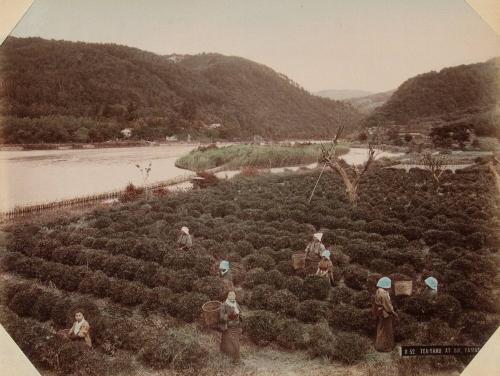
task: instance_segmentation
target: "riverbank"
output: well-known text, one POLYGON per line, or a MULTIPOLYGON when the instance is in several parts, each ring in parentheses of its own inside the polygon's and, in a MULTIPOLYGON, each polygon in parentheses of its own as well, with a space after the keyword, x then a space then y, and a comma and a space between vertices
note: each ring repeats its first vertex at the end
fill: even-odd
MULTIPOLYGON (((238 169, 242 167, 267 168, 284 167, 308 164, 317 162, 321 154, 321 146, 318 144, 296 144, 291 146, 277 145, 232 145, 224 147, 211 146, 192 150, 189 154, 179 158, 176 162, 176 167, 194 171, 199 171, 224 166, 228 169, 238 169)), ((349 151, 349 147, 344 145, 337 146, 337 155, 344 155, 349 151)))

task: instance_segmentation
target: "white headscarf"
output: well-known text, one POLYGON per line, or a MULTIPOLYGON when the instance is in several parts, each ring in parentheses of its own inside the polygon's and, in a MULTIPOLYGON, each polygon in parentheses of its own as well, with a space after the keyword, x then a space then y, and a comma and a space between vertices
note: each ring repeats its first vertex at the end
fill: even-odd
POLYGON ((189 235, 189 231, 188 227, 184 226, 181 228, 181 231, 187 235, 189 235))
POLYGON ((324 233, 316 233, 312 236, 316 239, 321 242, 323 234, 324 233))

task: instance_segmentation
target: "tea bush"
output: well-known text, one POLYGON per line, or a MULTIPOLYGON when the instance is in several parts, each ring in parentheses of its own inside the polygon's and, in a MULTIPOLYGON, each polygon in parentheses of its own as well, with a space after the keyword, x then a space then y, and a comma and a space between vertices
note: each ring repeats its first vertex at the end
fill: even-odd
POLYGON ((271 296, 268 306, 270 310, 279 314, 295 315, 299 303, 299 299, 292 293, 288 289, 276 290, 271 296))
POLYGON ((314 275, 310 275, 305 278, 303 284, 303 291, 301 295, 309 299, 323 300, 327 298, 330 292, 331 287, 327 279, 319 276, 314 275))
POLYGON ((337 360, 345 364, 353 364, 363 359, 369 347, 369 342, 366 338, 354 333, 339 332, 335 334, 334 345, 334 351, 331 356, 333 360, 337 360))
POLYGON ((308 323, 313 323, 323 319, 327 318, 328 306, 326 302, 315 300, 305 300, 298 305, 296 313, 298 318, 302 321, 308 323))
POLYGON ((244 330, 251 340, 258 345, 266 345, 270 342, 276 339, 280 331, 280 323, 278 317, 267 311, 254 311, 250 317, 244 319, 244 330))

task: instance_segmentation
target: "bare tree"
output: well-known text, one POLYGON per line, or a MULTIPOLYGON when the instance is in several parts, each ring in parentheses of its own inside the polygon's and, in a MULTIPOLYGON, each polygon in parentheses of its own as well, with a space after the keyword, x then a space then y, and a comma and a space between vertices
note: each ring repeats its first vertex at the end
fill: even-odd
POLYGON ((429 152, 423 154, 422 158, 422 162, 426 170, 430 172, 433 179, 439 186, 441 176, 445 171, 444 167, 445 163, 444 159, 438 156, 433 155, 429 152))
POLYGON ((375 150, 370 142, 369 144, 368 159, 361 167, 355 166, 352 169, 353 173, 351 177, 349 175, 346 168, 343 165, 340 159, 336 154, 336 148, 338 144, 338 140, 343 130, 345 125, 341 123, 334 138, 328 145, 321 144, 321 161, 323 164, 323 168, 318 179, 309 199, 310 203, 315 190, 324 170, 327 166, 339 174, 343 181, 350 203, 354 206, 356 206, 358 199, 358 187, 361 180, 364 175, 368 170, 375 159, 375 150))

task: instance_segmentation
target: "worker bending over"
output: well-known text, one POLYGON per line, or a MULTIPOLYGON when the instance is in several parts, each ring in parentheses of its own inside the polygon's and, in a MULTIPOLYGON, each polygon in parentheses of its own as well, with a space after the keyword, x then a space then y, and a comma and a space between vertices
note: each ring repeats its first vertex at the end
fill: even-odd
POLYGON ((330 259, 331 255, 330 251, 328 250, 324 250, 321 254, 321 259, 318 264, 318 268, 316 274, 322 277, 328 278, 330 284, 332 287, 334 283, 333 272, 333 265, 330 259))
POLYGON ((191 248, 193 244, 193 240, 192 235, 189 234, 189 230, 188 227, 183 226, 180 231, 180 233, 179 237, 177 241, 177 245, 179 250, 185 250, 191 248))

